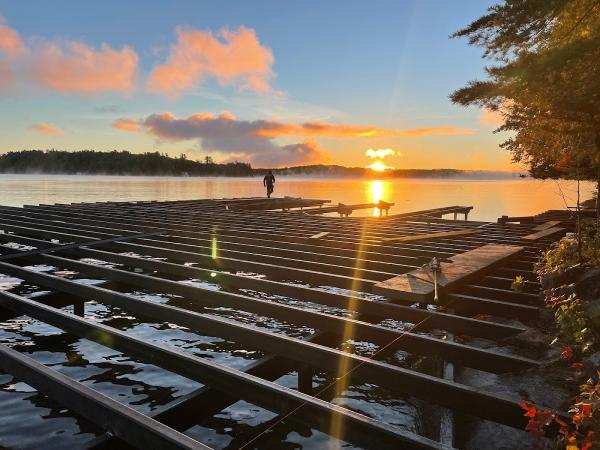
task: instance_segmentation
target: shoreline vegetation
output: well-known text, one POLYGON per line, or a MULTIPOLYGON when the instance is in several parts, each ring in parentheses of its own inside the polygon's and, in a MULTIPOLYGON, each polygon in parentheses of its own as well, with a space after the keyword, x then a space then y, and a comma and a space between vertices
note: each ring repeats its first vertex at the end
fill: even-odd
MULTIPOLYGON (((128 151, 114 151, 106 152, 91 150, 72 151, 53 150, 33 150, 11 151, 0 155, 0 174, 92 175, 151 176, 216 176, 237 177, 262 176, 269 168, 253 168, 250 164, 241 162, 217 163, 209 156, 200 161, 188 159, 185 154, 173 157, 158 152, 132 153, 128 151)), ((497 178, 501 179, 518 177, 518 173, 506 172, 475 171, 456 169, 391 169, 383 172, 361 167, 347 167, 336 165, 306 165, 281 168, 272 168, 273 173, 278 176, 298 176, 328 178, 451 178, 456 177, 487 178, 497 178)))

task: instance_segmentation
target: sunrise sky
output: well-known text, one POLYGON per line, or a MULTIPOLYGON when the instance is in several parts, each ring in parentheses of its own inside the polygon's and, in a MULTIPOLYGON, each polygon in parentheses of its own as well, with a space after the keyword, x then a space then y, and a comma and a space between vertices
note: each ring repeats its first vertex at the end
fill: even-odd
POLYGON ((504 137, 491 133, 498 123, 497 117, 450 104, 448 95, 469 80, 483 76, 484 64, 479 50, 448 36, 485 12, 491 3, 485 0, 323 1, 280 2, 260 1, 216 2, 184 1, 23 2, 0 0, 0 127, 2 151, 38 148, 155 151, 197 159, 209 154, 217 161, 245 160, 257 167, 326 163, 354 166, 370 165, 374 154, 383 155, 385 165, 398 168, 454 168, 516 171, 507 153, 497 147, 504 137))

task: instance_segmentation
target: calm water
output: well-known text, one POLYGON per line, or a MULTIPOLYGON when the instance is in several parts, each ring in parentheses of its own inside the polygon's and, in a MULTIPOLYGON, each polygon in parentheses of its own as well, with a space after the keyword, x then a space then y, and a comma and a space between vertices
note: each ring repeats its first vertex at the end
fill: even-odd
MULTIPOLYGON (((26 316, 0 319, 0 344, 7 344, 40 362, 112 398, 146 414, 159 411, 174 400, 199 388, 200 384, 91 341, 76 336, 26 316)), ((81 448, 101 432, 96 427, 40 394, 34 389, 10 375, 0 372, 0 448, 37 449, 81 448)), ((204 335, 170 323, 143 321, 118 308, 94 301, 86 301, 85 316, 88 320, 105 324, 165 347, 172 347, 235 369, 242 369, 265 354, 259 351, 218 337, 204 335)), ((420 418, 432 415, 427 406, 414 399, 400 397, 371 384, 357 384, 350 386, 332 401, 412 432, 428 433, 420 418)), ((276 414, 242 400, 184 431, 190 436, 217 449, 236 449, 252 439, 276 414)), ((222 317, 294 337, 303 337, 313 334, 316 330, 225 307, 204 307, 181 297, 142 291, 133 291, 98 280, 86 278, 74 272, 46 265, 36 265, 27 268, 92 285, 100 285, 133 295, 146 301, 167 304, 222 317)), ((248 448, 298 448, 313 450, 339 446, 336 440, 317 430, 284 421, 248 448)), ((0 288, 34 298, 45 291, 13 277, 0 274, 0 288)), ((233 292, 296 306, 300 304, 297 300, 243 289, 233 292)), ((369 357, 379 347, 365 342, 349 341, 355 353, 369 357)), ((413 359, 404 351, 398 351, 386 360, 391 364, 410 367, 413 359)), ((303 304, 310 309, 341 316, 352 316, 349 311, 312 304, 303 304)), ((177 281, 210 290, 223 290, 221 285, 200 280, 187 279, 177 281)), ((276 383, 294 389, 297 385, 297 373, 292 371, 277 379, 276 383)), ((317 373, 312 383, 315 388, 331 383, 334 379, 317 373)), ((383 321, 380 325, 402 330, 409 328, 412 324, 394 321, 383 321)), ((83 259, 89 263, 112 266, 125 270, 132 269, 95 260, 83 259)), ((71 305, 61 308, 72 313, 71 305)), ((245 273, 246 276, 265 276, 245 273)))
MULTIPOLYGON (((386 200, 396 204, 389 212, 394 213, 452 205, 471 205, 475 208, 469 217, 473 219, 494 221, 501 215, 517 216, 534 214, 553 208, 565 208, 565 199, 570 206, 575 205, 576 199, 575 183, 564 181, 519 179, 481 180, 435 179, 405 179, 378 181, 348 179, 307 179, 279 177, 276 184, 275 195, 325 199, 350 204, 386 200)), ((261 178, 213 178, 73 176, 27 175, 0 175, 0 204, 18 206, 25 204, 82 202, 86 201, 167 200, 228 197, 261 196, 265 194, 261 178)), ((593 183, 581 183, 582 200, 590 198, 594 187, 593 183)), ((366 210, 355 214, 371 215, 374 211, 366 210)))

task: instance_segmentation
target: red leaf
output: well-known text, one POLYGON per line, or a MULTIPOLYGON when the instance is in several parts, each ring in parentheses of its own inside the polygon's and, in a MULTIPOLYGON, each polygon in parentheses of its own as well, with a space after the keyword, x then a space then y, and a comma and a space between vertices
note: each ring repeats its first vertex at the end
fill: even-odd
POLYGON ((525 410, 524 416, 534 418, 537 414, 537 409, 533 404, 533 403, 529 401, 527 401, 519 403, 519 406, 524 410, 525 410))
POLYGON ((573 355, 573 351, 572 347, 568 346, 565 346, 560 356, 563 361, 567 361, 571 359, 573 355))

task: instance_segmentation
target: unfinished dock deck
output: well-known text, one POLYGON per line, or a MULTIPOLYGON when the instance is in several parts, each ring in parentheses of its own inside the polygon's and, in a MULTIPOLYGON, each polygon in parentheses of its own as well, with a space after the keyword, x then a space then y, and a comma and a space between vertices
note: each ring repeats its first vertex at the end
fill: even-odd
POLYGON ((446 414, 442 432, 416 433, 333 401, 349 386, 366 382, 389 392, 390 399, 413 397, 425 404, 519 429, 528 423, 519 405, 520 395, 503 396, 458 382, 444 374, 434 375, 398 364, 392 357, 398 351, 495 374, 536 369, 539 361, 462 343, 453 336, 466 336, 498 343, 524 330, 508 319, 527 323, 538 319, 540 303, 537 293, 513 292, 509 286, 518 274, 539 290, 532 268, 539 252, 565 231, 555 225, 540 229, 540 221, 516 224, 441 219, 445 214, 468 214, 473 207, 456 206, 381 217, 324 217, 316 213, 326 200, 252 198, 183 201, 82 203, 0 208, 0 273, 22 281, 35 296, 13 290, 0 290, 0 313, 5 327, 25 316, 68 333, 74 339, 86 339, 196 383, 199 387, 151 412, 139 411, 95 390, 93 386, 28 356, 31 346, 7 343, 0 345, 0 370, 29 385, 51 401, 100 430, 84 448, 212 448, 209 442, 199 442, 189 430, 240 400, 272 412, 273 419, 250 428, 248 434, 228 447, 265 448, 279 437, 269 432, 283 421, 365 449, 448 449, 446 414), (120 328, 119 321, 126 316, 217 338, 260 353, 261 357, 242 367, 234 367, 120 328), (436 256, 447 270, 457 270, 468 252, 478 253, 480 262, 461 267, 435 303, 430 293, 431 281, 419 280, 425 293, 416 300, 431 307, 414 306, 415 297, 396 295, 377 287, 420 270, 436 256), (114 319, 101 322, 88 313, 92 301, 114 309, 114 319), (289 324, 290 333, 280 333, 264 327, 258 317, 289 324), (378 350, 366 356, 355 350, 353 342, 368 342, 378 350), (220 315, 223 310, 244 312, 250 318, 245 322, 220 315), (134 292, 153 293, 166 301, 149 301, 134 292), (292 374, 296 386, 285 386, 276 380, 292 374), (309 214, 299 214, 294 208, 308 208, 309 214), (483 255, 493 246, 497 253, 483 255))

